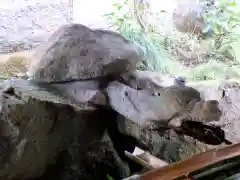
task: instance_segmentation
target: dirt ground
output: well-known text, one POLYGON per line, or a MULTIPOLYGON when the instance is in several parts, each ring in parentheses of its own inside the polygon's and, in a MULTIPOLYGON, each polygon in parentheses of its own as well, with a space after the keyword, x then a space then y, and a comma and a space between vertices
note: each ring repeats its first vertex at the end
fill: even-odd
POLYGON ((6 78, 16 76, 21 73, 23 73, 27 71, 27 66, 30 60, 32 55, 35 52, 31 51, 21 51, 23 52, 19 52, 4 54, 0 54, 0 78, 6 78))
POLYGON ((33 51, 23 51, 21 52, 17 52, 5 54, 0 54, 0 63, 3 64, 1 63, 6 63, 7 61, 8 60, 13 57, 17 57, 25 59, 30 58, 30 57, 33 53, 33 51))

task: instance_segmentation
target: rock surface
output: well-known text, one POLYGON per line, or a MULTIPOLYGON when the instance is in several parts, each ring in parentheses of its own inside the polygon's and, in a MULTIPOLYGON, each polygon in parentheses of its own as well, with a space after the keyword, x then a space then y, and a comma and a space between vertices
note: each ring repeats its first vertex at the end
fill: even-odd
MULTIPOLYGON (((66 85, 62 84, 42 85, 31 81, 16 79, 11 79, 1 84, 1 114, 0 118, 1 136, 4 145, 1 150, 3 155, 1 160, 2 169, 0 172, 0 177, 9 180, 13 180, 18 178, 36 180, 54 179, 58 180, 68 180, 76 178, 85 179, 105 179, 106 175, 109 174, 116 179, 124 178, 130 175, 129 163, 124 155, 125 150, 132 152, 135 146, 148 150, 153 154, 170 162, 179 160, 185 145, 174 132, 170 130, 162 134, 158 132, 154 132, 141 126, 147 120, 154 120, 159 122, 163 125, 168 123, 166 120, 170 114, 178 111, 182 108, 184 102, 186 106, 188 101, 178 102, 188 94, 182 92, 179 94, 173 86, 159 89, 160 96, 153 95, 143 90, 137 90, 115 81, 110 83, 106 91, 108 94, 110 104, 114 110, 107 109, 106 103, 99 103, 101 106, 96 109, 95 103, 90 103, 99 91, 97 87, 97 81, 72 82, 66 85), (70 98, 71 90, 81 92, 70 98), (177 102, 174 101, 174 95, 179 98, 177 102), (104 104, 105 108, 101 108, 104 104), (163 111, 168 114, 160 112, 163 111)), ((198 93, 195 97, 199 98, 198 93)))
MULTIPOLYGON (((137 121, 142 124, 150 119, 154 121, 160 121, 158 120, 168 121, 174 115, 179 112, 181 112, 181 117, 185 116, 189 119, 203 122, 216 121, 220 120, 221 113, 218 107, 219 104, 213 99, 210 101, 206 101, 201 98, 201 94, 196 89, 187 86, 183 87, 171 86, 165 86, 163 81, 161 75, 156 73, 152 73, 141 71, 135 72, 126 74, 128 75, 123 75, 123 80, 125 85, 118 83, 111 83, 108 88, 108 92, 110 97, 110 104, 114 107, 116 111, 130 119, 137 121), (146 83, 142 86, 138 86, 140 82, 146 83), (128 106, 126 107, 123 102, 128 103, 128 106), (142 113, 140 116, 138 112, 142 113), (150 92, 148 94, 145 92, 150 92), (140 117, 137 117, 138 114, 140 117)), ((179 118, 179 115, 175 120, 179 118)))
POLYGON ((47 89, 52 89, 58 92, 64 96, 65 97, 77 103, 85 103, 89 102, 96 105, 103 105, 101 106, 107 105, 107 96, 102 92, 101 91, 99 87, 101 83, 101 79, 94 80, 80 81, 78 81, 60 84, 41 84, 37 83, 38 85, 39 86, 44 87, 47 89))
POLYGON ((76 178, 85 179, 104 179, 107 173, 116 178, 123 178, 129 176, 129 168, 121 161, 113 148, 112 142, 104 126, 106 119, 104 111, 99 111, 95 108, 87 103, 77 104, 61 96, 42 88, 40 88, 25 80, 12 79, 4 82, 1 87, 1 107, 0 123, 1 131, 1 157, 0 166, 1 164, 0 178, 8 180, 17 179, 31 179, 36 178, 42 175, 41 179, 45 179, 68 180, 76 178), (57 165, 53 165, 57 162, 57 165))
MULTIPOLYGON (((238 97, 240 92, 239 89, 240 86, 238 80, 226 80, 221 82, 215 81, 210 81, 194 83, 187 83, 192 87, 193 87, 199 91, 202 99, 206 101, 213 100, 217 100, 219 103, 218 107, 221 110, 221 115, 219 121, 214 123, 221 126, 226 130, 240 139, 240 134, 238 128, 240 124, 239 117, 240 116, 239 111, 240 101, 238 97), (225 90, 225 95, 222 99, 223 90, 225 90)), ((145 73, 140 71, 140 73, 133 72, 134 78, 130 81, 126 77, 127 82, 137 83, 134 81, 142 81, 146 84, 150 82, 144 82, 145 78, 148 81, 156 83, 154 90, 156 87, 165 87, 170 85, 163 80, 173 83, 173 78, 163 77, 160 73, 150 72, 145 73)), ((211 111, 211 102, 209 112, 201 111, 206 115, 210 115, 211 111)), ((213 111, 217 112, 217 109, 213 108, 213 111)), ((215 115, 219 116, 220 114, 216 113, 215 115)), ((216 117, 209 119, 218 119, 216 117)), ((131 83, 127 84, 131 86, 131 83)), ((198 104, 201 105, 201 102, 198 104)))
MULTIPOLYGON (((213 98, 204 100, 202 94, 201 94, 193 88, 187 87, 183 89, 176 88, 173 86, 167 87, 169 84, 164 83, 164 77, 157 73, 151 72, 146 72, 136 71, 138 72, 129 73, 123 76, 123 81, 126 85, 114 83, 110 84, 109 88, 114 88, 119 90, 107 89, 112 92, 112 102, 110 96, 110 102, 117 111, 122 114, 119 118, 118 125, 121 132, 128 134, 138 139, 146 145, 152 154, 167 161, 177 161, 182 157, 191 156, 207 149, 207 146, 191 138, 187 137, 181 139, 172 131, 167 131, 163 134, 149 130, 140 125, 139 121, 144 124, 148 120, 155 117, 156 119, 162 117, 162 122, 167 122, 166 117, 172 115, 177 112, 183 112, 171 122, 178 125, 179 120, 186 118, 206 123, 213 120, 219 121, 221 114, 218 104, 213 98), (125 102, 129 106, 123 105, 117 102, 125 102), (138 82, 142 82, 143 86, 138 87, 138 82), (128 119, 130 116, 133 121, 135 118, 135 123, 128 119), (155 108, 150 102, 155 102, 155 108), (144 93, 146 90, 152 93, 144 93), (129 87, 135 88, 133 90, 129 87)), ((173 79, 171 79, 172 83, 173 79)))
POLYGON ((52 35, 47 42, 42 45, 37 51, 33 57, 33 59, 29 65, 28 74, 34 82, 60 82, 72 80, 84 80, 104 76, 119 76, 123 73, 130 71, 135 70, 137 64, 140 60, 137 48, 122 36, 114 32, 105 30, 93 30, 80 24, 72 24, 63 26, 52 35))
MULTIPOLYGON (((166 86, 167 86, 165 82, 166 77, 162 78, 163 77, 159 76, 159 73, 150 71, 143 71, 137 70, 132 72, 123 74, 121 77, 122 82, 130 87, 131 87, 138 90, 144 89, 145 90, 149 90, 159 88, 166 86)), ((167 79, 168 80, 169 80, 168 84, 169 86, 173 84, 173 82, 171 82, 171 80, 167 79)))
POLYGON ((148 127, 149 123, 150 120, 155 121, 161 121, 161 123, 166 125, 166 124, 173 114, 175 112, 169 111, 167 110, 171 109, 169 107, 170 103, 159 103, 160 101, 164 102, 165 101, 164 96, 155 97, 145 91, 138 91, 116 81, 115 81, 111 83, 110 83, 107 89, 109 100, 110 105, 113 109, 127 118, 140 125, 144 127, 148 127))
POLYGON ((54 30, 64 24, 69 23, 69 12, 68 3, 66 3, 61 0, 54 0, 50 1, 40 0, 13 0, 9 1, 1 1, 0 14, 1 14, 0 21, 1 22, 0 29, 0 53, 6 53, 27 50, 38 47, 42 43, 44 39, 48 38, 54 30))
POLYGON ((211 82, 207 84, 197 85, 194 86, 201 92, 203 98, 207 100, 216 99, 219 101, 219 106, 222 112, 222 115, 220 119, 220 122, 215 122, 222 126, 226 130, 240 139, 240 135, 238 127, 240 126, 240 120, 239 122, 240 112, 239 114, 240 101, 239 97, 240 97, 240 88, 239 82, 235 80, 229 81, 225 80, 227 81, 215 82, 211 82), (223 93, 224 90, 224 95, 223 93))
POLYGON ((143 149, 149 151, 151 154, 168 162, 175 162, 181 160, 182 156, 188 156, 188 155, 185 150, 188 145, 187 145, 178 137, 176 133, 171 130, 167 131, 164 131, 164 133, 161 133, 147 129, 143 128, 143 127, 120 115, 118 118, 118 127, 120 131, 121 132, 130 136, 134 137, 139 141, 145 145, 146 149, 143 149))

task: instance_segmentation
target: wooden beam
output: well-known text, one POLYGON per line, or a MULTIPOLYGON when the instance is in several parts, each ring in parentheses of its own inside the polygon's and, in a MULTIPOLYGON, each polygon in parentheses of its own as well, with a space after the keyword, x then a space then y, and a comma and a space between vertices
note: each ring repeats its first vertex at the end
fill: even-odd
POLYGON ((235 157, 240 156, 240 143, 236 143, 238 144, 234 144, 226 146, 227 147, 213 149, 209 151, 199 154, 185 160, 184 160, 177 162, 171 164, 158 169, 153 170, 142 175, 141 176, 140 180, 170 180, 175 179, 181 177, 186 177, 193 172, 209 165, 212 165, 227 159, 235 157))
POLYGON ((149 170, 155 169, 158 168, 163 167, 169 164, 165 161, 158 158, 152 155, 148 152, 144 151, 138 147, 137 146, 132 154, 126 151, 125 150, 125 155, 129 158, 136 162, 140 164, 149 170))

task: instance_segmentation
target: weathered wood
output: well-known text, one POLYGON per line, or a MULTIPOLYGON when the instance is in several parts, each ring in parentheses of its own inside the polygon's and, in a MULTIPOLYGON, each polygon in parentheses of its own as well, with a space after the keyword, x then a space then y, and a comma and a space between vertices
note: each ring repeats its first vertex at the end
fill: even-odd
POLYGON ((150 172, 146 173, 141 176, 141 180, 150 180, 148 179, 155 180, 166 180, 175 179, 179 177, 187 176, 191 173, 197 170, 205 167, 222 161, 231 158, 235 157, 240 156, 240 143, 236 144, 235 144, 227 146, 228 147, 214 149, 207 152, 196 155, 193 157, 179 162, 173 163, 169 165, 159 169, 154 170, 150 172))
POLYGON ((129 158, 142 165, 147 171, 147 169, 150 170, 162 167, 168 165, 169 163, 154 156, 149 153, 144 151, 138 147, 137 146, 132 154, 126 151, 125 152, 125 153, 129 158))
POLYGON ((215 174, 219 174, 220 172, 226 170, 224 171, 228 170, 230 175, 230 170, 235 167, 240 166, 240 160, 239 158, 234 160, 233 160, 230 162, 229 163, 225 161, 226 162, 223 162, 219 165, 217 167, 206 167, 205 169, 207 168, 207 170, 203 170, 203 171, 199 173, 200 172, 194 173, 193 177, 199 180, 207 178, 211 176, 214 176, 215 174))

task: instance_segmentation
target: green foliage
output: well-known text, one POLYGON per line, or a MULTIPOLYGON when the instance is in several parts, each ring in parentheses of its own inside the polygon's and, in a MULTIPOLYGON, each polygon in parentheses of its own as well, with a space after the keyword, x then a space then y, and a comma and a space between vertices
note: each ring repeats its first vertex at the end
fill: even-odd
POLYGON ((240 8, 235 0, 219 0, 217 5, 211 6, 203 6, 203 17, 207 24, 203 32, 209 32, 211 29, 215 35, 219 35, 231 33, 232 32, 232 28, 237 25, 240 21, 240 8))
POLYGON ((139 29, 139 28, 133 19, 130 11, 129 4, 129 0, 125 0, 124 2, 120 3, 116 3, 111 6, 114 8, 114 11, 104 15, 104 17, 108 20, 111 25, 110 28, 112 27, 117 28, 115 29, 121 33, 124 33, 125 31, 125 29, 139 29))
POLYGON ((108 174, 106 175, 108 180, 114 180, 114 178, 110 175, 108 174))
POLYGON ((236 27, 240 24, 240 7, 236 0, 219 0, 217 5, 213 6, 209 6, 203 5, 203 17, 206 23, 206 25, 204 29, 203 28, 203 33, 213 33, 214 45, 217 51, 218 49, 220 53, 228 53, 233 54, 235 53, 233 49, 233 43, 239 41, 240 35, 240 31, 236 31, 236 27))
MULTIPOLYGON (((104 15, 104 16, 108 21, 111 26, 110 27, 110 28, 114 28, 126 38, 131 41, 135 43, 140 47, 141 51, 143 54, 144 60, 142 66, 139 68, 144 69, 148 69, 162 72, 163 73, 167 73, 168 71, 168 67, 167 63, 170 61, 165 50, 164 49, 162 41, 156 41, 156 39, 157 35, 153 33, 149 33, 143 32, 143 31, 140 26, 136 21, 132 12, 134 10, 130 3, 132 1, 126 0, 122 3, 119 3, 111 5, 114 7, 114 11, 104 15), (154 41, 153 36, 155 36, 155 40, 154 41)), ((159 35, 159 40, 160 38, 164 39, 160 36, 159 35)))
MULTIPOLYGON (((123 2, 114 4, 112 5, 115 10, 103 16, 108 20, 111 28, 114 28, 126 38, 139 46, 143 54, 144 60, 141 69, 148 69, 168 74, 172 76, 179 75, 184 75, 190 80, 196 81, 203 80, 203 77, 207 77, 207 79, 221 79, 227 77, 240 77, 240 53, 238 49, 240 45, 240 28, 238 27, 240 20, 240 7, 236 0, 219 0, 219 4, 216 6, 210 6, 202 5, 203 11, 203 16, 206 26, 203 31, 203 33, 213 34, 207 40, 208 44, 211 44, 212 50, 213 51, 221 56, 225 57, 226 54, 230 54, 229 58, 224 59, 220 61, 216 59, 210 59, 205 63, 201 63, 195 67, 190 68, 184 67, 178 60, 177 54, 172 60, 169 53, 171 49, 176 50, 182 47, 181 51, 188 52, 188 47, 182 45, 185 43, 192 49, 192 42, 184 41, 179 37, 176 40, 174 36, 167 37, 160 34, 150 25, 143 30, 136 18, 134 12, 135 10, 131 0, 124 0, 123 2), (171 43, 166 43, 166 39, 169 39, 171 43)), ((189 34, 189 39, 191 39, 191 34, 189 34)), ((142 6, 141 9, 145 9, 142 6)), ((179 36, 181 36, 180 32, 179 36)))

